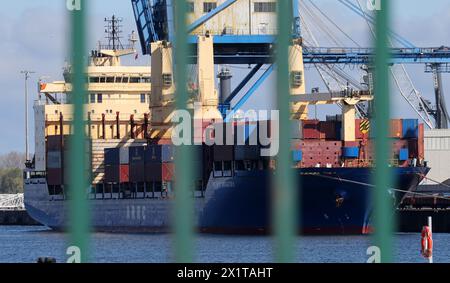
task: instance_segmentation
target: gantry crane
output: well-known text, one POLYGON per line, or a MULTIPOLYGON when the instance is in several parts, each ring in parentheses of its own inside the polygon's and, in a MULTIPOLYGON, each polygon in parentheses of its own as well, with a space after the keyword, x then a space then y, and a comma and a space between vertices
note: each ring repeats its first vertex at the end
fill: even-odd
MULTIPOLYGON (((213 34, 214 64, 237 64, 254 65, 249 73, 232 92, 225 102, 233 105, 234 110, 239 109, 269 76, 273 70, 273 47, 276 37, 273 33, 264 34, 260 33, 256 34, 250 28, 248 32, 238 32, 224 28, 220 34, 213 34), (257 74, 261 74, 250 87, 248 84, 257 74), (270 65, 261 73, 262 65, 270 65), (247 92, 241 95, 242 90, 246 88, 247 92)), ((408 87, 402 94, 410 105, 427 125, 431 128, 444 128, 448 126, 447 122, 449 118, 445 105, 441 84, 440 73, 450 71, 450 49, 445 47, 418 48, 396 33, 390 30, 391 37, 405 48, 391 48, 391 64, 426 64, 426 71, 433 72, 435 80, 436 94, 436 107, 431 106, 414 88, 408 87), (430 116, 434 118, 436 122, 431 121, 430 116)), ((172 4, 174 0, 131 0, 134 10, 138 29, 144 54, 149 54, 151 43, 157 40, 173 41, 174 32, 172 4)), ((374 49, 370 48, 315 47, 303 46, 303 64, 339 65, 372 65, 374 56, 374 49)), ((217 5, 206 11, 199 17, 190 23, 187 30, 191 32, 188 43, 196 47, 197 39, 195 33, 201 31, 211 19, 238 4, 244 0, 223 0, 215 2, 217 5)), ((293 0, 293 39, 301 38, 301 20, 298 7, 298 0, 293 0)), ((343 4, 358 15, 372 22, 374 19, 362 12, 360 8, 349 0, 338 0, 343 4)), ((197 55, 195 51, 190 57, 190 63, 197 63, 197 55)), ((252 1, 245 0, 251 6, 252 1)))

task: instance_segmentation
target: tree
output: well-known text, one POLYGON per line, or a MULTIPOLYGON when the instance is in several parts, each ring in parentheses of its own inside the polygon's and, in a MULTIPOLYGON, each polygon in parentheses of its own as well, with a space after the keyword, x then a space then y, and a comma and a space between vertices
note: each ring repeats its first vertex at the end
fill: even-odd
POLYGON ((24 154, 16 152, 12 152, 0 156, 0 194, 14 194, 23 192, 23 180, 22 169, 24 168, 25 156, 24 154))
POLYGON ((23 181, 22 170, 18 168, 11 168, 9 169, 4 169, 0 170, 0 194, 12 194, 23 193, 23 181))
POLYGON ((3 155, 0 156, 0 169, 4 169, 15 168, 22 169, 24 168, 25 160, 25 155, 21 153, 15 152, 10 152, 10 153, 3 155))

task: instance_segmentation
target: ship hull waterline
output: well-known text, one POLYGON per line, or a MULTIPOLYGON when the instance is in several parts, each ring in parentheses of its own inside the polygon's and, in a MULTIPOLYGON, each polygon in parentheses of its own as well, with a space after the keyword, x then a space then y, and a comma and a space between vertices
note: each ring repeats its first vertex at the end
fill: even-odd
MULTIPOLYGON (((368 234, 372 232, 371 222, 373 207, 373 193, 374 187, 370 185, 373 168, 309 168, 295 170, 301 184, 296 192, 301 209, 296 212, 299 233, 317 235, 353 235, 368 234)), ((194 201, 195 226, 199 232, 219 234, 254 235, 271 234, 271 201, 273 197, 273 191, 271 187, 271 178, 273 171, 266 170, 254 171, 235 171, 232 176, 216 177, 212 172, 204 197, 197 197, 194 201)), ((174 199, 165 197, 152 198, 152 193, 147 193, 146 198, 142 192, 139 198, 118 199, 116 194, 104 194, 101 199, 89 199, 90 211, 90 222, 93 231, 127 233, 166 233, 171 231, 174 199)), ((65 230, 70 226, 68 210, 69 202, 50 195, 45 179, 34 179, 25 181, 25 207, 33 219, 55 230, 65 230)), ((403 168, 393 168, 395 179, 395 188, 404 191, 410 191, 417 187, 430 168, 422 167, 405 167, 403 168)), ((402 199, 404 192, 396 191, 392 195, 392 206, 402 199)))

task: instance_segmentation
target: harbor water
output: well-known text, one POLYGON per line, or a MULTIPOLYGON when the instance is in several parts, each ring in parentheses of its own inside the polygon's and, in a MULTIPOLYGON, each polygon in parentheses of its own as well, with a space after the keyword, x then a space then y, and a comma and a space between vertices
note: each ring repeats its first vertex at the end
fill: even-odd
MULTIPOLYGON (((90 261, 97 263, 161 263, 173 261, 172 238, 171 234, 119 234, 93 233, 91 236, 90 261)), ((54 257, 58 263, 67 261, 66 250, 68 246, 67 234, 52 231, 41 226, 0 226, 0 263, 33 263, 40 257, 54 257)), ((205 263, 269 263, 273 261, 273 241, 271 237, 265 236, 229 236, 200 234, 197 238, 195 250, 196 254, 196 262, 205 263)), ((298 238, 295 249, 297 262, 314 263, 365 263, 369 257, 367 250, 372 244, 370 236, 305 236, 298 238)), ((395 261, 402 263, 423 263, 427 261, 420 256, 420 234, 414 233, 401 233, 395 235, 395 261)), ((434 236, 434 263, 450 263, 450 234, 436 234, 434 236)))

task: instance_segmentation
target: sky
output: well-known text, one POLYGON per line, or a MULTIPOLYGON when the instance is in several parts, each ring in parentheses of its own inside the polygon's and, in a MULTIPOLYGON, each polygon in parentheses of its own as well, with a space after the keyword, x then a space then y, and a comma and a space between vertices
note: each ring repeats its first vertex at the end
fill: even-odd
MULTIPOLYGON (((0 14, 0 81, 1 90, 0 95, 0 154, 12 151, 24 151, 25 146, 24 131, 24 79, 21 70, 35 71, 28 85, 30 99, 28 107, 30 114, 30 128, 33 128, 32 109, 32 100, 37 97, 37 79, 45 76, 47 80, 62 80, 62 67, 68 58, 69 34, 68 16, 64 0, 17 0, 4 2, 0 14)), ((450 0, 391 0, 394 7, 392 14, 392 28, 417 46, 425 47, 450 45, 450 34, 447 29, 450 24, 450 0)), ((136 29, 130 0, 90 0, 88 20, 89 34, 89 48, 93 49, 98 41, 103 39, 103 19, 114 14, 123 18, 124 37, 136 29)), ((335 0, 312 0, 319 7, 361 46, 370 46, 372 41, 368 27, 364 21, 335 0)), ((410 65, 407 69, 417 89, 427 98, 433 101, 434 93, 431 74, 424 74, 424 65, 410 65)), ((261 91, 255 94, 247 103, 244 109, 256 105, 260 108, 269 108, 275 97, 273 89, 274 75, 261 86, 261 91)), ((397 92, 392 92, 392 108, 393 117, 417 117, 397 92)), ((308 90, 318 85, 324 91, 324 86, 314 69, 308 68, 305 75, 308 90)), ((247 66, 232 67, 235 77, 233 84, 239 83, 239 79, 248 71, 247 66)), ((136 62, 133 57, 123 63, 136 64, 149 64, 150 57, 141 56, 136 62)), ((338 112, 337 106, 327 106, 319 112, 319 115, 334 114, 338 112)), ((450 76, 444 73, 443 80, 445 87, 444 92, 450 93, 450 76)), ((330 46, 322 36, 318 34, 322 46, 330 46)), ((33 142, 33 134, 31 130, 30 137, 33 142)))

